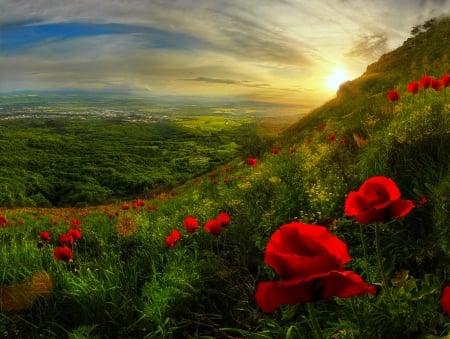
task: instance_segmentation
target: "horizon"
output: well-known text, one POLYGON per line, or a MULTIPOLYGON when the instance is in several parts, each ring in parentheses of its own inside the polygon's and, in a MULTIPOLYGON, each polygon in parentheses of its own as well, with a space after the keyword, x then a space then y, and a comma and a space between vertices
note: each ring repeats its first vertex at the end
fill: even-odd
POLYGON ((263 0, 257 8, 249 2, 240 2, 233 0, 217 2, 187 0, 183 2, 148 1, 91 1, 65 2, 55 5, 48 0, 26 1, 4 0, 0 5, 0 13, 9 13, 0 23, 0 93, 56 91, 91 91, 95 93, 110 92, 147 97, 188 97, 203 100, 207 98, 239 102, 243 101, 302 106, 306 112, 334 97, 340 83, 360 76, 370 64, 376 62, 381 55, 398 47, 409 37, 412 28, 431 18, 450 14, 450 0, 388 2, 383 0, 377 3, 342 0, 331 4, 321 0, 313 4, 302 0, 271 1, 263 0), (400 12, 403 20, 397 20, 400 12))

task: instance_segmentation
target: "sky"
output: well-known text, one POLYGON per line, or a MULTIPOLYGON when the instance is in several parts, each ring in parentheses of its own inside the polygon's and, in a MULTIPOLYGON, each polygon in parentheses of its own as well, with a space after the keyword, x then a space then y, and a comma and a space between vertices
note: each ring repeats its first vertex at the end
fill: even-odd
POLYGON ((450 14, 450 0, 253 0, 0 0, 0 93, 24 90, 45 90, 66 89, 96 91, 100 90, 156 96, 224 97, 233 100, 245 100, 302 105, 311 109, 334 96, 339 82, 356 78, 383 54, 399 46, 409 37, 412 28, 433 17, 450 14), (340 75, 335 81, 329 81, 332 74, 340 75))

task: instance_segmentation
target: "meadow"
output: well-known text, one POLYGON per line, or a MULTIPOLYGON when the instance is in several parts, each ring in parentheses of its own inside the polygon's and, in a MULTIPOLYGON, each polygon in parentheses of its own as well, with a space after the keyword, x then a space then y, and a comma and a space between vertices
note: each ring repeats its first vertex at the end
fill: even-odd
MULTIPOLYGON (((114 203, 65 208, 16 207, 2 209, 0 213, 0 286, 0 335, 13 338, 331 338, 448 338, 450 327, 450 304, 448 268, 450 263, 450 118, 449 44, 435 44, 450 37, 448 20, 443 20, 371 65, 361 77, 342 85, 336 97, 287 128, 268 146, 264 138, 253 136, 228 161, 165 191, 114 203)), ((184 126, 194 129, 203 119, 184 126)))

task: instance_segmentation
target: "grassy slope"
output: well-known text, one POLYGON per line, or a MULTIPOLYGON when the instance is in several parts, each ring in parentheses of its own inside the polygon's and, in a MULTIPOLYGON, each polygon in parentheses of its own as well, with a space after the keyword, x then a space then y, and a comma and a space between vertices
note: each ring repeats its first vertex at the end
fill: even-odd
POLYGON ((428 89, 413 96, 405 91, 406 84, 424 74, 437 76, 449 72, 449 44, 441 43, 450 37, 450 25, 447 19, 371 65, 361 77, 343 85, 336 98, 316 110, 286 131, 278 140, 279 154, 266 153, 258 157, 258 167, 251 167, 238 160, 212 174, 190 182, 171 193, 156 196, 142 207, 122 211, 121 206, 110 206, 106 209, 42 210, 6 210, 2 212, 11 226, 0 229, 0 258, 1 286, 31 286, 30 278, 38 271, 46 271, 53 279, 52 293, 37 298, 32 306, 19 311, 0 312, 0 326, 5 336, 81 337, 88 332, 90 337, 212 337, 297 338, 312 337, 305 305, 283 306, 274 315, 265 315, 257 309, 253 297, 257 282, 277 278, 263 262, 264 248, 271 234, 282 224, 295 220, 327 226, 348 244, 353 260, 349 267, 374 284, 381 285, 381 273, 376 265, 373 227, 362 228, 344 216, 343 205, 349 191, 357 189, 362 181, 373 175, 384 175, 394 178, 404 197, 416 201, 420 195, 425 195, 429 202, 417 208, 407 217, 385 226, 380 237, 390 286, 375 297, 364 296, 351 299, 322 301, 316 305, 319 321, 325 336, 337 338, 431 338, 447 335, 450 323, 438 305, 443 285, 450 284, 446 274, 450 257, 448 222, 450 218, 450 172, 449 167, 450 125, 449 88, 438 92, 428 89), (74 259, 68 263, 54 260, 53 255, 59 235, 68 230, 72 216, 81 220, 82 237, 73 247, 74 259), (204 231, 202 225, 223 210, 231 214, 231 224, 217 238, 204 231), (196 216, 202 227, 190 235, 182 227, 186 215, 196 216), (163 241, 173 228, 180 230, 182 238, 173 249, 167 249, 163 241), (389 88, 397 88, 402 96, 398 103, 387 102, 385 95, 389 88), (38 248, 38 233, 45 230, 51 231, 52 241, 38 248), (331 134, 336 134, 336 142, 329 139, 331 134))

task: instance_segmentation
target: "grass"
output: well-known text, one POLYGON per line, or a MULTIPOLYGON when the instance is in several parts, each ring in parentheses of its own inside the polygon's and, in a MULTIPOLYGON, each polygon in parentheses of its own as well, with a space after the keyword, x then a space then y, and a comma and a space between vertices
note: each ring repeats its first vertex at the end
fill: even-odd
MULTIPOLYGON (((18 208, 1 210, 0 248, 0 335, 5 337, 54 338, 311 338, 320 331, 325 338, 438 338, 450 335, 450 318, 441 308, 442 289, 450 283, 447 271, 450 263, 449 222, 450 218, 450 174, 448 149, 450 145, 450 87, 437 91, 430 88, 413 95, 403 90, 411 79, 409 75, 388 77, 389 86, 399 89, 401 99, 397 102, 386 101, 385 86, 372 79, 370 72, 357 81, 346 85, 336 98, 310 114, 286 131, 273 146, 280 153, 264 152, 264 146, 253 144, 241 157, 206 175, 189 181, 173 190, 156 194, 139 204, 134 200, 106 206, 59 209, 18 208), (263 261, 266 245, 271 236, 280 226, 294 220, 325 226, 346 243, 353 259, 347 266, 379 290, 377 294, 344 299, 332 298, 313 303, 318 327, 313 322, 311 304, 281 305, 274 314, 265 314, 257 307, 254 297, 257 282, 277 279, 275 273, 263 261), (361 225, 344 215, 344 203, 349 192, 357 190, 363 181, 375 175, 389 176, 397 183, 404 199, 413 200, 416 206, 406 217, 380 225, 361 225), (80 222, 81 237, 72 244, 73 259, 68 261, 54 259, 54 249, 59 246, 59 237, 70 229, 74 218, 80 222), (203 225, 223 211, 230 215, 231 222, 217 237, 205 231, 203 225), (196 217, 201 227, 190 234, 183 227, 183 219, 189 215, 196 217), (180 231, 181 238, 172 249, 164 241, 174 228, 180 231), (245 158, 257 155, 258 167, 246 165, 245 158), (351 102, 346 97, 348 91, 359 91, 359 97, 351 102), (39 233, 48 230, 52 236, 49 242, 40 239, 39 233), (48 276, 51 280, 41 284, 36 289, 36 277, 48 276), (368 78, 376 84, 360 87, 368 78)), ((369 68, 379 73, 378 65, 369 68)))

